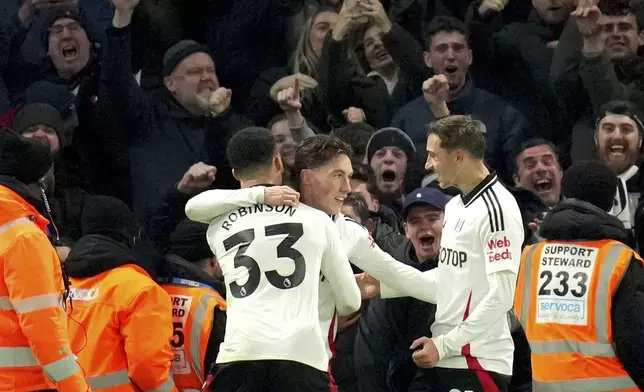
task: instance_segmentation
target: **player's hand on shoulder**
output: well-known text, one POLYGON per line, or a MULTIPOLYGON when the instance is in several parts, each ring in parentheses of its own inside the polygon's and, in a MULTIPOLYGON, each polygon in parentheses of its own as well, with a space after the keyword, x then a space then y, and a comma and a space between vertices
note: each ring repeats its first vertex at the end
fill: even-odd
POLYGON ((424 336, 415 340, 411 345, 410 349, 414 351, 412 355, 412 358, 417 366, 423 368, 432 368, 438 363, 440 358, 437 347, 431 338, 425 337, 424 336))
POLYGON ((264 204, 275 206, 292 206, 296 207, 299 205, 299 201, 300 193, 287 186, 272 186, 270 187, 266 187, 264 191, 264 204))

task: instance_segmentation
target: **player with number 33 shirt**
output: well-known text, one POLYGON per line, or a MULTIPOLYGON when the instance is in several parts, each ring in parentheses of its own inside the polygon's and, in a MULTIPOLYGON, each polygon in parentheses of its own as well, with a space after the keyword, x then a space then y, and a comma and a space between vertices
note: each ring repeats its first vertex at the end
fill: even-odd
POLYGON ((228 198, 235 199, 235 193, 255 195, 256 202, 223 214, 216 207, 217 190, 202 192, 187 203, 186 214, 190 219, 209 224, 207 239, 211 249, 219 261, 227 288, 227 323, 225 336, 216 361, 219 366, 214 381, 214 390, 226 392, 257 391, 261 392, 294 391, 308 392, 319 391, 328 392, 329 385, 327 352, 325 346, 326 331, 319 329, 318 296, 321 274, 327 277, 338 311, 344 315, 357 311, 360 306, 360 293, 339 237, 331 219, 322 212, 303 204, 277 205, 266 204, 265 195, 271 191, 270 185, 281 185, 283 165, 270 131, 262 128, 247 128, 234 135, 228 144, 227 155, 235 177, 239 179, 242 189, 227 193, 228 198))

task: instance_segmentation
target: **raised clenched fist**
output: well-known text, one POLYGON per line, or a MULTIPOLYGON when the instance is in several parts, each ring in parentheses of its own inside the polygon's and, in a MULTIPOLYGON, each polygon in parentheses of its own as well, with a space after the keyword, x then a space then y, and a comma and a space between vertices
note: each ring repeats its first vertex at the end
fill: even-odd
POLYGON ((503 11, 508 4, 509 0, 484 0, 479 7, 478 10, 479 15, 484 16, 491 12, 495 12, 497 13, 503 11))
POLYGON ((366 116, 363 110, 359 108, 353 107, 349 107, 349 108, 344 110, 343 113, 344 116, 349 123, 358 123, 365 122, 366 118, 366 116))
POLYGON ((449 86, 447 78, 445 75, 440 74, 434 76, 423 83, 423 94, 425 99, 428 104, 433 105, 440 105, 447 102, 448 98, 449 90, 449 86))
POLYGON ((192 195, 197 194, 205 190, 215 181, 217 169, 214 166, 208 165, 202 162, 198 162, 190 167, 178 184, 177 189, 182 193, 186 195, 192 195))
POLYGON ((232 91, 226 88, 220 87, 215 90, 211 95, 209 101, 209 107, 211 111, 217 114, 221 114, 225 112, 229 108, 231 101, 232 95, 232 91))

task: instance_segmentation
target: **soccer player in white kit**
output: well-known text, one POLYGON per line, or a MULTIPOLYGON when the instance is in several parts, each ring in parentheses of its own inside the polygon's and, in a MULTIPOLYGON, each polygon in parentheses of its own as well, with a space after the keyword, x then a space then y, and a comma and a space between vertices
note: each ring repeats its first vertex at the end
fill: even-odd
MULTIPOLYGON (((354 312, 360 308, 360 294, 339 237, 331 219, 322 212, 302 204, 298 206, 274 206, 258 203, 222 215, 214 214, 210 207, 211 191, 207 191, 190 200, 186 206, 186 214, 190 219, 210 224, 207 235, 208 243, 219 261, 228 292, 227 323, 224 341, 216 361, 219 366, 214 378, 214 389, 219 392, 328 391, 329 380, 327 374, 328 358, 325 346, 327 332, 320 329, 318 309, 319 277, 323 273, 331 288, 330 293, 340 312, 347 314, 354 312)), ((227 155, 235 177, 240 181, 242 188, 281 183, 283 165, 270 130, 252 127, 239 132, 232 137, 227 148, 227 155)))
MULTIPOLYGON (((426 273, 433 275, 437 284, 436 297, 437 310, 434 323, 431 328, 433 338, 422 337, 412 344, 413 358, 418 366, 430 369, 425 372, 427 379, 426 385, 436 385, 436 391, 484 392, 507 391, 512 371, 513 353, 514 349, 506 314, 512 308, 524 234, 521 214, 515 199, 494 174, 489 172, 483 161, 486 148, 483 124, 473 120, 468 116, 449 116, 431 124, 427 144, 428 155, 426 169, 435 171, 440 187, 457 186, 463 195, 456 197, 446 204, 438 268, 426 273)), ((384 286, 380 288, 383 297, 396 296, 384 286)), ((422 291, 428 288, 415 287, 413 291, 422 291)), ((409 291, 400 294, 419 296, 409 291)))
MULTIPOLYGON (((350 189, 349 182, 352 172, 350 147, 335 137, 324 135, 316 135, 305 140, 296 152, 293 180, 294 184, 301 194, 301 201, 324 212, 333 218, 342 242, 342 246, 352 263, 364 271, 386 282, 394 288, 402 292, 409 287, 425 287, 433 285, 432 276, 427 276, 419 271, 396 260, 377 246, 365 228, 351 219, 344 216, 339 212, 350 189)), ((214 214, 225 214, 261 201, 263 190, 259 187, 252 189, 243 189, 238 191, 222 190, 209 191, 209 210, 214 214)), ((320 275, 319 311, 321 330, 328 332, 328 342, 327 349, 330 359, 333 352, 333 343, 336 332, 336 305, 326 276, 320 275)), ((435 296, 432 290, 420 293, 420 299, 430 302, 435 296)))

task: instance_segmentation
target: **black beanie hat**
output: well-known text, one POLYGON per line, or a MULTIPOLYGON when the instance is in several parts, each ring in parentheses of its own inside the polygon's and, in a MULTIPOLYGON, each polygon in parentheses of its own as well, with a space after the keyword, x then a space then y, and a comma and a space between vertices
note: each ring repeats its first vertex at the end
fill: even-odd
POLYGON ((618 186, 618 179, 616 174, 613 170, 603 163, 598 161, 586 161, 574 164, 564 172, 562 181, 564 197, 585 201, 607 212, 611 210, 618 186))
POLYGON ((406 154, 409 161, 416 151, 415 145, 410 137, 400 129, 393 127, 388 127, 379 130, 372 135, 367 144, 366 150, 367 150, 366 158, 368 163, 370 163, 373 156, 380 149, 386 147, 397 147, 403 150, 406 154))
POLYGON ((201 223, 191 221, 186 219, 179 223, 170 237, 170 248, 169 253, 174 254, 190 262, 197 262, 208 258, 212 258, 213 254, 207 242, 206 236, 208 225, 201 223))
POLYGON ((55 7, 50 10, 44 12, 43 21, 43 42, 46 49, 48 46, 48 42, 49 38, 50 30, 54 23, 60 19, 66 18, 74 20, 82 24, 82 20, 81 16, 78 11, 69 8, 63 7, 55 7))
POLYGON ((61 147, 66 144, 61 132, 63 125, 63 120, 58 110, 50 104, 42 103, 35 103, 25 106, 17 115, 13 124, 13 128, 17 133, 23 134, 30 127, 41 125, 52 127, 58 136, 61 147))
POLYGON ((135 222, 134 217, 128 206, 120 200, 109 196, 91 196, 85 200, 81 216, 81 228, 83 236, 90 235, 102 235, 125 245, 129 248, 133 248, 135 233, 135 222))
POLYGON ((12 177, 25 184, 35 183, 39 180, 46 174, 53 164, 51 153, 49 147, 40 142, 30 139, 24 137, 12 130, 7 128, 2 128, 0 131, 0 175, 4 175, 12 177))
POLYGON ((641 137, 644 133, 644 115, 641 109, 637 107, 634 103, 627 101, 613 100, 615 101, 610 101, 602 105, 597 112, 596 118, 596 127, 598 126, 602 119, 611 114, 627 116, 634 121, 641 137))
POLYGON ((165 77, 171 74, 181 62, 187 57, 193 54, 202 52, 208 54, 209 54, 207 47, 192 40, 181 40, 167 50, 163 57, 163 76, 165 77))

